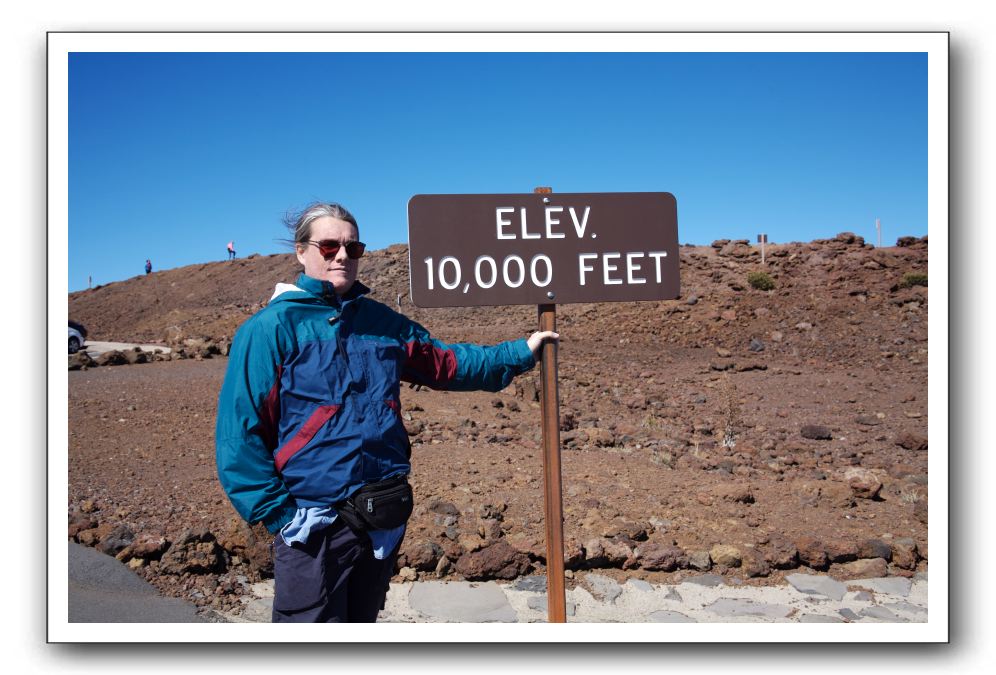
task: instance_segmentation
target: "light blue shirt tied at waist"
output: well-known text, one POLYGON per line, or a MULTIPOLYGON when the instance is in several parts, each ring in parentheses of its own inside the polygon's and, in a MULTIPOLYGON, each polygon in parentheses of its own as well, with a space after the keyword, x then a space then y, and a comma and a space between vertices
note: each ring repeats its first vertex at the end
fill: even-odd
MULTIPOLYGON (((336 510, 331 506, 299 508, 292 520, 280 530, 280 535, 288 546, 294 543, 306 543, 311 534, 332 525, 338 517, 336 510)), ((402 525, 388 530, 371 530, 367 531, 372 543, 374 557, 379 560, 385 559, 394 549, 404 534, 406 525, 402 525)))

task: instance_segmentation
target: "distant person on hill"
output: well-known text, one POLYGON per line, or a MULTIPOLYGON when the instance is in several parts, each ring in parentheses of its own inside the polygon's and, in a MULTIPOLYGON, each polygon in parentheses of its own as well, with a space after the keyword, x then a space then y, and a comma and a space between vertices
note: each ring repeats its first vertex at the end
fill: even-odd
POLYGON ((145 263, 145 272, 147 275, 151 273, 152 269, 152 264, 150 260, 151 259, 147 259, 145 263))
POLYGON ((230 260, 236 258, 236 253, 234 247, 234 242, 230 241, 227 245, 228 259, 230 260))
POLYGON ((401 381, 440 389, 497 391, 534 366, 542 342, 560 337, 550 330, 493 346, 443 343, 432 338, 424 327, 369 297, 370 290, 357 280, 358 262, 364 252, 355 218, 341 205, 317 202, 286 221, 303 272, 294 284, 278 283, 268 305, 243 324, 233 339, 226 376, 220 393, 216 432, 216 459, 220 482, 239 514, 250 523, 262 523, 275 537, 273 548, 275 584, 272 618, 273 622, 374 622, 384 602, 413 504, 409 482, 411 448, 401 413, 401 381))

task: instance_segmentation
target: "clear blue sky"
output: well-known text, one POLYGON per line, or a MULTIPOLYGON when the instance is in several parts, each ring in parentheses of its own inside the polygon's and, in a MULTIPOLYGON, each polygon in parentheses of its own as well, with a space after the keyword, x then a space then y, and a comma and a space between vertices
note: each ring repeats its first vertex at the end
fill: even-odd
POLYGON ((679 241, 704 245, 718 238, 750 238, 766 231, 771 242, 806 241, 850 230, 875 243, 875 218, 882 219, 884 246, 901 236, 927 234, 927 58, 925 54, 535 54, 289 54, 73 53, 69 61, 69 291, 124 279, 142 273, 146 257, 158 270, 225 258, 225 243, 234 238, 238 254, 286 252, 282 214, 316 199, 342 202, 358 218, 363 240, 373 249, 407 241, 407 200, 420 193, 516 193, 547 184, 559 192, 669 191, 678 199, 679 241))

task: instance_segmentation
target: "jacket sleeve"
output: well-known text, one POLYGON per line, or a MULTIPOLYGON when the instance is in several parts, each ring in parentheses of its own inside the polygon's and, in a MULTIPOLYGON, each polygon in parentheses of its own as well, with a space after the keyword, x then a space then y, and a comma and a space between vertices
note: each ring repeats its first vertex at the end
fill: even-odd
POLYGON ((251 318, 236 334, 231 347, 226 375, 219 397, 216 431, 216 462, 220 483, 237 511, 249 523, 262 522, 270 532, 276 532, 292 518, 298 508, 276 470, 272 453, 276 446, 280 409, 279 391, 281 358, 273 328, 251 318))
POLYGON ((525 339, 508 341, 492 346, 483 346, 465 343, 447 344, 432 338, 426 329, 417 323, 407 319, 403 339, 407 357, 402 373, 402 380, 434 388, 459 391, 482 390, 495 392, 507 387, 516 376, 532 369, 536 363, 525 339))

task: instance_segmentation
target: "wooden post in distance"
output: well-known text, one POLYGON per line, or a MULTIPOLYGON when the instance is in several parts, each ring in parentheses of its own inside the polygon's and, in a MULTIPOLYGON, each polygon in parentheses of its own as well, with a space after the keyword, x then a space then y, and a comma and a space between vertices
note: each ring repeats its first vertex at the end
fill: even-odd
MULTIPOLYGON (((565 623, 566 619, 561 468, 559 425, 559 399, 557 353, 557 343, 547 342, 541 348, 541 401, 546 537, 547 571, 548 621, 552 623, 565 623)), ((539 331, 556 331, 556 304, 538 304, 539 331)), ((547 194, 553 191, 549 188, 535 188, 534 193, 547 194)))

